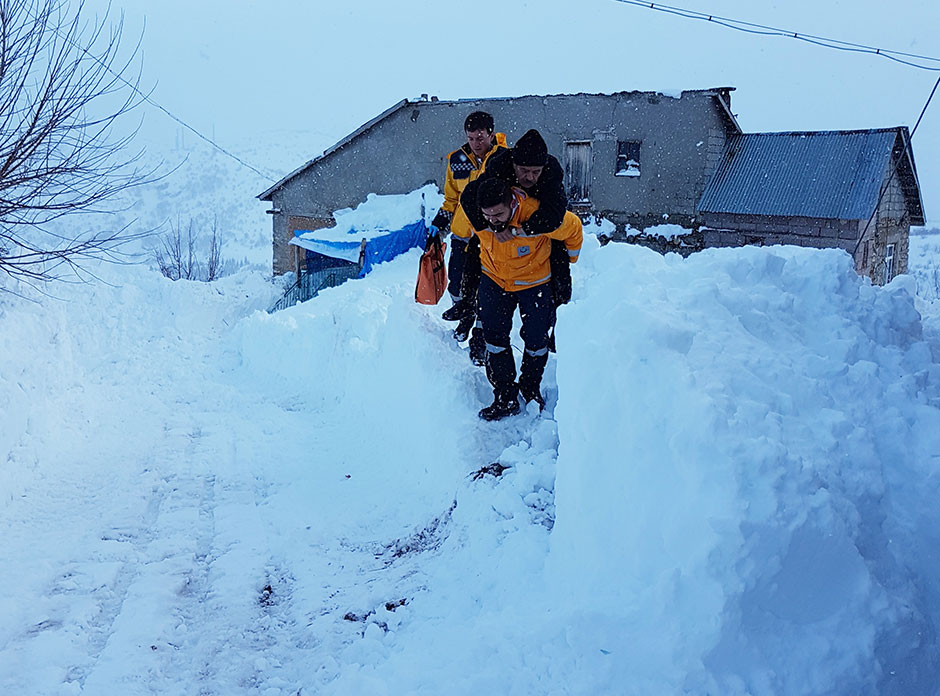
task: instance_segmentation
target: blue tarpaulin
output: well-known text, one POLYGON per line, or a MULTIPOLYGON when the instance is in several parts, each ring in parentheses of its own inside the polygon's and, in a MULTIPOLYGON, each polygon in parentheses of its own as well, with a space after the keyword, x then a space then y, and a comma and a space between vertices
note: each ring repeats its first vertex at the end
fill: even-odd
POLYGON ((360 276, 361 277, 371 271, 372 267, 376 264, 389 261, 415 247, 424 247, 428 234, 428 230, 423 219, 396 231, 369 240, 366 244, 364 261, 360 276))
POLYGON ((362 233, 354 229, 349 230, 350 241, 333 241, 317 237, 318 231, 297 230, 291 243, 319 254, 352 262, 358 262, 362 237, 366 239, 364 258, 359 277, 363 277, 371 271, 374 265, 391 260, 415 247, 424 247, 428 234, 428 229, 423 219, 397 230, 391 231, 378 231, 372 230, 362 233))

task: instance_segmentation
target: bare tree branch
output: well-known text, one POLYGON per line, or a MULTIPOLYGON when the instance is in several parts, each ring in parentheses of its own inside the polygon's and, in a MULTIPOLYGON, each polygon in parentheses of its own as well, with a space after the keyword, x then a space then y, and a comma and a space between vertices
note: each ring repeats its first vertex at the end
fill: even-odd
POLYGON ((190 219, 185 240, 182 231, 182 227, 179 221, 163 236, 160 245, 151 249, 151 255, 162 275, 172 280, 195 280, 211 282, 221 277, 225 266, 221 253, 221 241, 217 227, 217 222, 214 223, 205 266, 198 261, 197 240, 198 235, 194 231, 194 221, 190 219))
POLYGON ((82 2, 72 6, 65 0, 0 0, 0 271, 12 277, 32 281, 58 280, 69 275, 82 278, 82 264, 99 259, 122 262, 121 247, 142 235, 129 235, 126 227, 116 231, 82 230, 66 236, 50 223, 75 213, 108 212, 116 194, 155 179, 154 171, 141 168, 141 152, 128 151, 140 125, 119 135, 117 127, 147 97, 139 91, 140 73, 131 74, 131 66, 138 54, 139 42, 127 60, 120 59, 123 21, 111 26, 107 14, 101 21, 85 22, 82 2))
POLYGON ((218 232, 218 226, 217 219, 214 219, 212 233, 208 255, 206 271, 206 278, 207 282, 211 282, 221 277, 222 269, 221 242, 218 232))

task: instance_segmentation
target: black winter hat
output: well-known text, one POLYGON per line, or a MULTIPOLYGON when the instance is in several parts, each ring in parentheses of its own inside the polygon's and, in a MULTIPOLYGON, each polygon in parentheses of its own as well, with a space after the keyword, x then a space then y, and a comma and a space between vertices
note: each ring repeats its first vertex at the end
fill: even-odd
POLYGON ((519 166, 545 166, 548 158, 548 152, 546 143, 538 131, 534 129, 530 129, 520 138, 512 149, 512 159, 513 163, 519 166))

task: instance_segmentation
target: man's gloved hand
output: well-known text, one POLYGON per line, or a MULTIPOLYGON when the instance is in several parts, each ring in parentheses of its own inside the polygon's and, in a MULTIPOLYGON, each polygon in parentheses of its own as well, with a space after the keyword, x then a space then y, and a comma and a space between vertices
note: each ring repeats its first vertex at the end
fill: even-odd
POLYGON ((451 214, 443 210, 440 210, 432 221, 432 225, 439 230, 444 231, 449 227, 451 220, 451 214))

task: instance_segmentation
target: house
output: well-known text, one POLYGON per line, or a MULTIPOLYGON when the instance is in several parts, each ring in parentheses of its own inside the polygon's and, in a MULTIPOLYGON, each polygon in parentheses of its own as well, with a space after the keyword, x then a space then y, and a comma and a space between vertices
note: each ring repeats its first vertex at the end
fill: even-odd
POLYGON ((907 270, 910 227, 925 225, 924 211, 907 127, 868 130, 742 134, 730 136, 722 162, 708 183, 697 208, 697 223, 703 247, 783 244, 844 249, 854 257, 856 270, 881 285, 907 270))
POLYGON ((605 216, 619 226, 645 227, 665 219, 688 226, 695 220, 695 207, 724 152, 728 138, 742 132, 731 112, 730 87, 670 93, 650 92, 621 92, 613 94, 574 94, 449 101, 431 99, 403 100, 377 116, 322 154, 291 173, 257 197, 272 204, 274 274, 284 273, 303 266, 302 249, 289 243, 297 231, 310 231, 332 226, 332 211, 356 206, 370 194, 402 194, 433 181, 443 189, 446 155, 464 142, 463 123, 467 114, 478 109, 493 114, 497 129, 506 133, 511 144, 529 128, 539 129, 553 154, 565 165, 569 198, 575 211, 605 216))
POLYGON ((356 206, 370 194, 405 194, 431 181, 443 189, 446 155, 464 142, 463 120, 473 110, 489 111, 511 144, 529 128, 537 128, 564 167, 570 207, 579 214, 606 218, 616 225, 615 239, 634 241, 665 251, 690 253, 706 247, 780 243, 843 248, 854 256, 857 270, 879 284, 906 270, 909 227, 924 224, 924 213, 908 130, 904 127, 859 131, 744 134, 731 110, 731 86, 669 93, 632 91, 609 94, 570 94, 448 101, 433 97, 399 102, 257 196, 272 203, 274 274, 298 270, 307 263, 303 249, 290 242, 297 234, 333 226, 332 212, 356 206), (690 234, 659 239, 654 228, 665 223, 691 230, 690 234))

